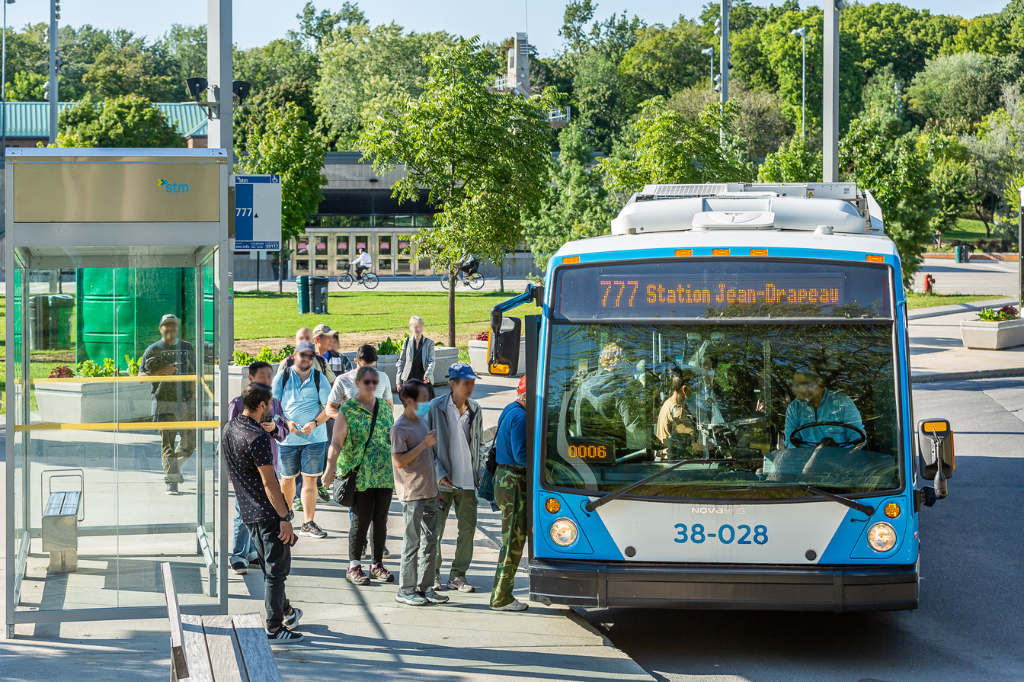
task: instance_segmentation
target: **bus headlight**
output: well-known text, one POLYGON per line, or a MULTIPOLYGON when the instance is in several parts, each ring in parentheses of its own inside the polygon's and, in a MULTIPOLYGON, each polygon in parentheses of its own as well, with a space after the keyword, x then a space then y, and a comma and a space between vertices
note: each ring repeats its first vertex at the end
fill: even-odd
POLYGON ((553 522, 550 527, 550 537, 555 544, 561 547, 566 547, 573 544, 576 540, 578 536, 578 530, 576 524, 571 520, 564 517, 560 517, 553 522))
POLYGON ((878 552, 886 552, 890 550, 895 546, 897 539, 897 535, 893 527, 887 523, 881 522, 871 526, 868 532, 867 538, 868 542, 872 549, 878 552))

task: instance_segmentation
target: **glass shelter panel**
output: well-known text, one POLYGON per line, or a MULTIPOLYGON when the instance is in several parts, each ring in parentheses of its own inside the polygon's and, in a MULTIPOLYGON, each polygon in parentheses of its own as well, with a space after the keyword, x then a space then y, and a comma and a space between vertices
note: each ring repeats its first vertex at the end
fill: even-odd
MULTIPOLYGON (((58 611, 120 607, 160 607, 164 602, 159 563, 170 561, 182 606, 219 604, 218 477, 216 454, 220 428, 217 394, 220 320, 216 249, 207 247, 191 253, 166 254, 157 247, 133 247, 131 254, 110 259, 111 267, 68 268, 62 283, 59 270, 32 266, 33 258, 16 253, 15 306, 21 309, 12 358, 16 389, 7 393, 14 398, 15 451, 9 460, 15 469, 15 518, 31 543, 16 542, 15 551, 26 549, 16 607, 18 611, 58 611)), ((60 257, 50 254, 43 262, 77 262, 74 252, 60 257)))

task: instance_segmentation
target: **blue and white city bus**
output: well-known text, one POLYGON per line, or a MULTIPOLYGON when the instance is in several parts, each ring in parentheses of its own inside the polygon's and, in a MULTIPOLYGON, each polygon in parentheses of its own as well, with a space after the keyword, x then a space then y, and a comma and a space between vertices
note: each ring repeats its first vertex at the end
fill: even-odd
POLYGON ((492 314, 491 372, 499 374, 517 366, 520 334, 525 325, 530 427, 530 599, 538 602, 603 607, 673 607, 852 611, 910 609, 918 607, 919 510, 946 495, 946 479, 953 474, 953 443, 948 421, 928 418, 913 426, 905 297, 896 245, 883 233, 881 212, 871 195, 850 183, 656 185, 633 196, 612 223, 611 235, 566 243, 551 260, 544 284, 496 307, 492 314), (520 320, 503 314, 532 298, 543 313, 520 320))

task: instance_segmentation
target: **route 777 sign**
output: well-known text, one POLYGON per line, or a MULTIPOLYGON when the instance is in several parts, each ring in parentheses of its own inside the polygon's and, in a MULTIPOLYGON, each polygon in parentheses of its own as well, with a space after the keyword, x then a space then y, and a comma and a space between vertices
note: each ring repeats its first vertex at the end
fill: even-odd
POLYGON ((235 175, 235 241, 234 250, 242 251, 261 250, 281 250, 281 227, 282 216, 281 203, 281 176, 276 174, 268 175, 235 175))

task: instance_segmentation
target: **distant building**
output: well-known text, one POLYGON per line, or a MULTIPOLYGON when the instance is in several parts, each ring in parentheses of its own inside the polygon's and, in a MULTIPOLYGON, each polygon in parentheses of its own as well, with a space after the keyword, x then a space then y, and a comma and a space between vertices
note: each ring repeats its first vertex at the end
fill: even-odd
MULTIPOLYGON (((47 144, 49 139, 49 102, 15 102, 7 101, 6 108, 8 120, 6 130, 8 147, 35 147, 38 143, 47 144)), ((206 115, 201 108, 192 104, 172 103, 157 103, 156 105, 167 118, 175 123, 178 131, 186 141, 188 147, 207 148, 206 115)), ((75 102, 61 102, 58 106, 60 110, 70 107, 75 102)))

